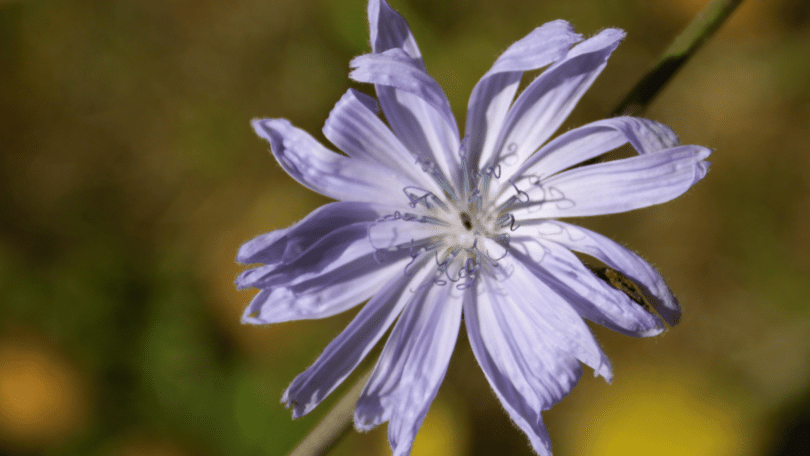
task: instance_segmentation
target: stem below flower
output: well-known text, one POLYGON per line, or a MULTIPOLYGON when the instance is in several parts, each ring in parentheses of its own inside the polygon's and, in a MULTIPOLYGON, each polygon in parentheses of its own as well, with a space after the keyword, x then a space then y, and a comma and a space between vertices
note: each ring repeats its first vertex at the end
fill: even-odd
POLYGON ((355 405, 362 391, 372 372, 373 367, 360 377, 352 387, 340 400, 335 406, 301 442, 288 456, 306 456, 323 455, 330 449, 350 430, 355 405))

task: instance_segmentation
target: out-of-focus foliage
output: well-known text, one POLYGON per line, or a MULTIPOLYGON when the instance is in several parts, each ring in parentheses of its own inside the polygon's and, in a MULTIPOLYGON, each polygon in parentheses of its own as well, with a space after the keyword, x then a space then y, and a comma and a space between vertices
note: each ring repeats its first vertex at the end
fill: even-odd
MULTIPOLYGON (((296 0, 176 1, 8 0, 0 2, 0 445, 0 453, 28 455, 274 455, 287 453, 335 401, 333 397, 311 415, 293 422, 278 401, 283 390, 353 315, 260 328, 240 326, 239 315, 253 294, 235 291, 231 282, 240 269, 232 260, 240 243, 263 232, 287 226, 326 201, 286 177, 248 126, 252 117, 285 117, 316 135, 334 103, 349 86, 370 90, 347 80, 349 58, 367 51, 365 0, 296 0)), ((593 328, 615 365, 614 386, 588 378, 546 416, 557 455, 754 455, 791 454, 808 425, 810 380, 810 83, 810 6, 803 0, 747 1, 661 94, 646 115, 674 127, 684 142, 716 148, 709 176, 686 195, 660 207, 583 222, 640 252, 663 272, 685 307, 681 324, 659 339, 635 340, 593 328)), ((430 68, 462 120, 469 92, 501 50, 542 22, 565 17, 586 35, 614 25, 629 33, 564 129, 605 116, 706 0, 460 1, 390 0, 409 20, 430 68)), ((499 407, 462 336, 446 380, 416 442, 414 454, 530 454, 529 446, 499 407)), ((384 427, 366 435, 350 433, 335 450, 334 455, 387 454, 384 427)))

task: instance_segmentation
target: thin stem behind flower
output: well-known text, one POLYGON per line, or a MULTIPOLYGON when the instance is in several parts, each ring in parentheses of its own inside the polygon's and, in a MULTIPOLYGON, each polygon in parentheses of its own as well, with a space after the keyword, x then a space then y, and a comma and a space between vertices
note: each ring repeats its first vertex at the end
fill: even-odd
POLYGON ((610 117, 621 115, 638 116, 643 113, 660 91, 685 63, 716 31, 743 0, 716 0, 709 3, 675 39, 660 57, 650 71, 643 77, 614 109, 610 117))

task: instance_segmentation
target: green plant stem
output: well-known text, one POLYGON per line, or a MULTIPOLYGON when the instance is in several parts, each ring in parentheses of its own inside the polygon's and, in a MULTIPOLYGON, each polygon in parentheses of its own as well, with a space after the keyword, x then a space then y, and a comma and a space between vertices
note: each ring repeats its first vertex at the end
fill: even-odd
POLYGON ((709 3, 675 39, 660 57, 654 66, 631 90, 612 112, 611 116, 627 115, 637 116, 644 112, 648 106, 666 84, 692 55, 703 45, 723 23, 743 0, 714 0, 709 3))
POLYGON ((335 406, 301 442, 288 456, 306 456, 323 455, 339 441, 351 428, 354 408, 363 388, 371 375, 373 367, 360 377, 352 387, 340 400, 335 406))
MULTIPOLYGON (((719 27, 743 0, 714 0, 707 5, 672 43, 652 68, 614 109, 611 116, 626 115, 638 116, 643 112, 660 91, 682 66, 719 27)), ((288 456, 305 456, 324 455, 342 437, 351 429, 354 406, 364 386, 371 374, 370 368, 324 418, 302 441, 288 456)))

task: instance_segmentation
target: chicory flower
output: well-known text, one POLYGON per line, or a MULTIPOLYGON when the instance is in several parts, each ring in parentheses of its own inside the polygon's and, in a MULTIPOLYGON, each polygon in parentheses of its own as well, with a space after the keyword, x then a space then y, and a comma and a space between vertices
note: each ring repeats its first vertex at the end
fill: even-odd
POLYGON ((375 85, 377 100, 352 89, 333 107, 322 133, 346 155, 336 154, 284 119, 254 120, 255 132, 268 141, 279 164, 301 184, 334 200, 291 227, 260 236, 242 245, 236 260, 255 265, 238 276, 237 287, 260 290, 243 315, 245 323, 260 324, 329 317, 368 301, 344 331, 332 341, 312 366, 295 378, 282 397, 296 418, 310 412, 354 370, 389 328, 395 326, 355 408, 355 426, 364 431, 388 420, 388 436, 395 455, 406 455, 446 372, 463 318, 472 350, 499 400, 539 454, 549 455, 551 445, 540 414, 565 397, 581 377, 583 363, 610 382, 612 369, 583 318, 631 336, 654 336, 679 320, 680 307, 659 273, 632 251, 596 233, 559 219, 615 213, 666 202, 684 193, 707 173, 709 149, 693 145, 681 146, 670 128, 643 118, 613 117, 570 130, 548 141, 602 70, 625 33, 609 28, 586 40, 562 19, 542 25, 508 48, 476 85, 469 101, 465 134, 461 135, 445 94, 427 72, 420 51, 404 19, 383 0, 369 0, 372 53, 353 59, 351 78, 375 85), (581 252, 602 262, 637 285, 649 306, 643 306, 587 268, 571 251, 581 252), (576 166, 629 142, 639 155, 603 163, 576 166), (547 68, 517 96, 523 72, 547 68), (378 116, 378 100, 388 125, 378 116))

